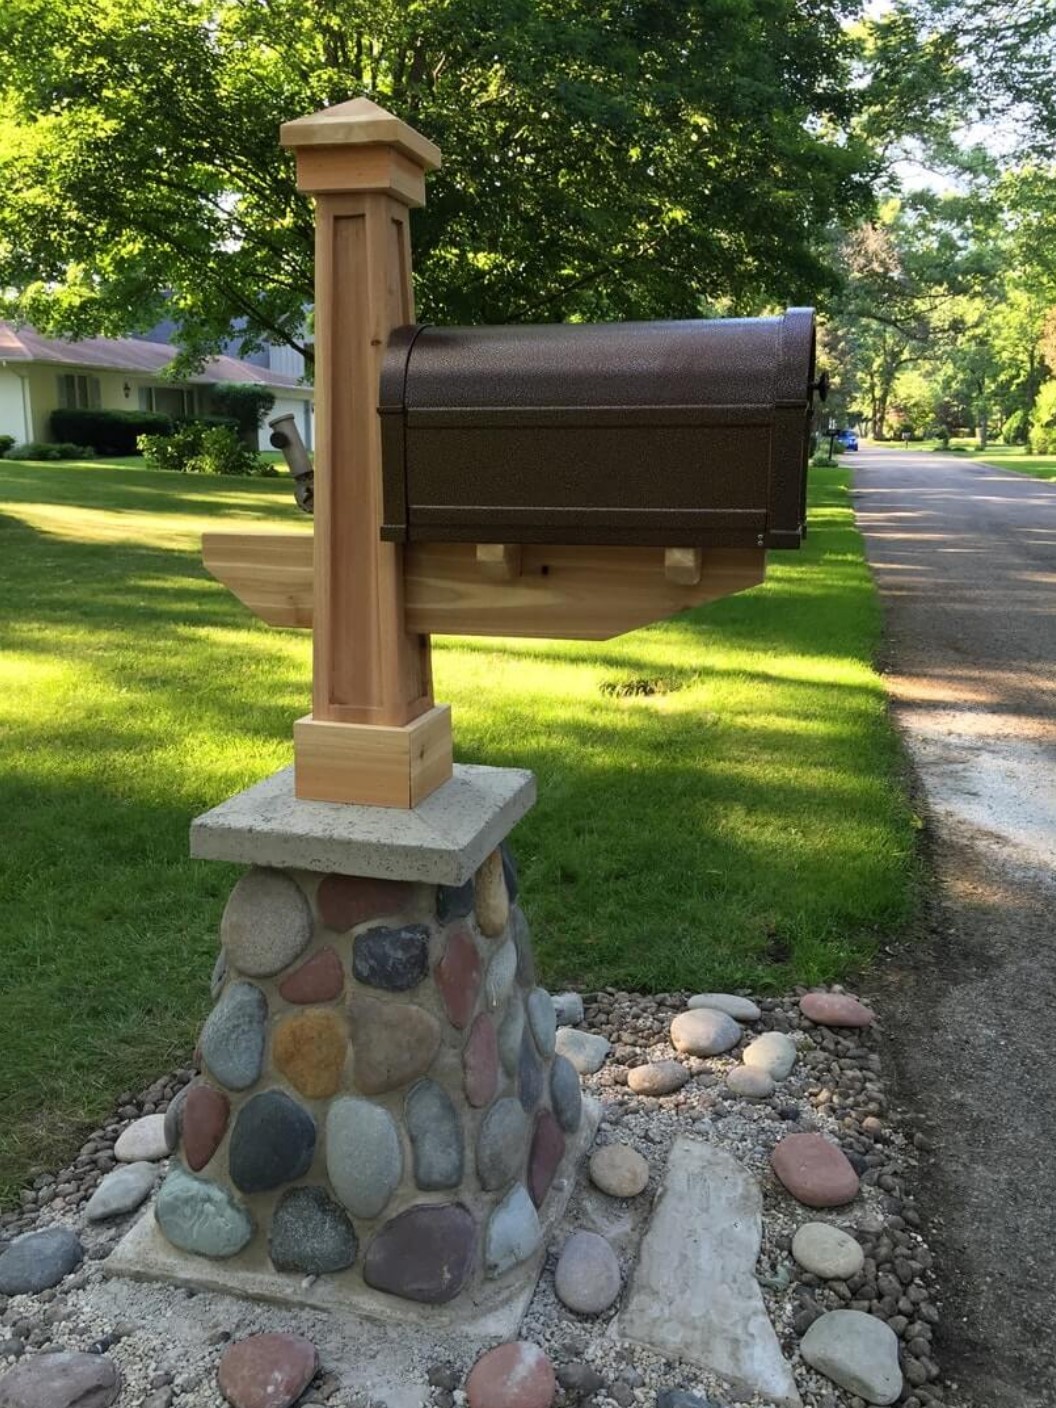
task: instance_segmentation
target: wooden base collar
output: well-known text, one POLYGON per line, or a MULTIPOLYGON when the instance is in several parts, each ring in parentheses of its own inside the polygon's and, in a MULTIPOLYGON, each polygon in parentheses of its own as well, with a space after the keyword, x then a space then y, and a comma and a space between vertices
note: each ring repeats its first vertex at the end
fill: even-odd
POLYGON ((349 724, 304 717, 294 724, 295 792, 297 799, 412 809, 452 777, 453 755, 450 706, 435 706, 406 726, 349 724))

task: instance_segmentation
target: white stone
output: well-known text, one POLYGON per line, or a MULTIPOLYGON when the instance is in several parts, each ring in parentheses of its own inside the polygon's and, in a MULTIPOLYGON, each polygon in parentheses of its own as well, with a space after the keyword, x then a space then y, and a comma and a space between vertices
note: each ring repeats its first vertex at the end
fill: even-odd
POLYGON ((860 1311, 838 1310, 825 1313, 809 1327, 800 1344, 800 1352, 804 1361, 844 1389, 874 1405, 894 1404, 902 1391, 903 1379, 899 1364, 897 1337, 891 1327, 875 1316, 860 1311))
POLYGON ((737 1044, 742 1036, 742 1028, 727 1014, 716 1009, 698 1008, 680 1014, 673 1019, 670 1030, 671 1042, 678 1052, 694 1056, 705 1057, 723 1053, 737 1044))
POLYGON ((453 777, 416 807, 408 809, 297 800, 294 794, 293 767, 288 767, 196 818, 191 825, 191 856, 286 869, 302 869, 457 886, 466 883, 536 801, 535 777, 526 770, 455 764, 453 777))
POLYGON ((611 1048, 609 1041, 605 1038, 598 1035, 580 1031, 569 1027, 561 1027, 557 1030, 555 1043, 557 1054, 563 1055, 581 1075, 596 1073, 602 1066, 611 1048))
POLYGON ((102 1179, 84 1210, 89 1221, 99 1221, 126 1214, 134 1210, 142 1204, 153 1189, 157 1171, 155 1163, 141 1161, 115 1169, 102 1179))
POLYGON ((718 1010, 741 1022, 755 1022, 762 1016, 758 1006, 749 999, 737 995, 717 993, 702 993, 691 997, 687 1005, 689 1010, 704 1008, 718 1010))
POLYGON ((733 1068, 727 1073, 726 1084, 731 1093, 746 1099, 767 1099, 773 1094, 775 1087, 774 1081, 767 1071, 757 1067, 742 1065, 733 1068))
POLYGON ((755 1273, 762 1232, 762 1199, 757 1183, 731 1154, 681 1136, 673 1144, 663 1182, 615 1330, 616 1337, 637 1342, 666 1357, 691 1361, 720 1375, 741 1391, 758 1394, 786 1408, 801 1408, 801 1400, 767 1314, 755 1273))
POLYGON ((134 1121, 118 1138, 114 1147, 114 1156, 119 1162, 134 1163, 142 1161, 155 1162, 165 1158, 171 1151, 165 1132, 165 1115, 161 1113, 144 1116, 134 1121))
POLYGON ((611 1246, 602 1235, 589 1231, 577 1231, 568 1238, 560 1254, 554 1277, 555 1290, 562 1303, 575 1312, 583 1314, 600 1314, 612 1306, 620 1294, 621 1278, 619 1263, 611 1246))
POLYGON ((845 1280, 861 1271, 864 1263, 864 1250, 853 1237, 828 1223, 812 1222, 802 1225, 795 1234, 791 1249, 794 1258, 805 1270, 824 1279, 836 1279, 845 1280))
POLYGON ((584 1020, 585 1013, 583 999, 577 992, 567 992, 552 996, 557 1026, 576 1026, 584 1020))
POLYGON ((745 1048, 742 1059, 745 1065, 766 1072, 774 1081, 781 1081, 789 1075, 797 1059, 797 1052, 795 1044, 789 1036, 780 1032, 772 1031, 761 1034, 745 1048))
POLYGON ((221 939, 231 965, 243 974, 253 977, 273 976, 297 959, 310 942, 313 928, 312 912, 304 893, 289 875, 277 870, 256 867, 240 878, 228 899, 221 922, 221 939))
POLYGON ((612 1197, 626 1198, 635 1197, 646 1188, 649 1177, 649 1164, 639 1152, 627 1144, 616 1143, 598 1148, 591 1156, 589 1171, 592 1182, 603 1192, 612 1197))

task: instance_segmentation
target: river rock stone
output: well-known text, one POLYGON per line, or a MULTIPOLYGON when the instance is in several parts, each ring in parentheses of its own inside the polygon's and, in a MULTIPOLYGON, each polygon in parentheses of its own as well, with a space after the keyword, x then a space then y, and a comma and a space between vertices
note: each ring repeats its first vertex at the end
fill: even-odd
POLYGON ((132 1122, 117 1139, 114 1148, 114 1157, 121 1162, 133 1163, 143 1161, 156 1162, 166 1157, 170 1151, 165 1128, 165 1113, 157 1113, 144 1116, 132 1122))
POLYGON ((858 1000, 846 994, 822 992, 812 992, 804 995, 799 1002, 800 1012, 811 1021, 817 1024, 832 1027, 863 1028, 872 1024, 876 1018, 874 1012, 858 1000))
POLYGON ((824 1279, 847 1280, 860 1272, 864 1264, 864 1251, 855 1238, 827 1223, 814 1222, 803 1224, 794 1235, 791 1251, 797 1263, 807 1271, 824 1279))
POLYGON ((859 1177, 842 1151, 819 1134, 802 1133, 785 1136, 773 1149, 771 1159, 773 1170, 786 1189, 799 1201, 807 1206, 823 1208, 842 1205, 851 1201, 858 1194, 859 1177))
POLYGON ((481 1108, 489 1104, 497 1094, 499 1077, 499 1063, 497 1033, 492 1018, 483 1012, 475 1020, 463 1053, 464 1085, 467 1101, 474 1107, 481 1108))
POLYGON ((178 1163, 173 1163, 155 1201, 155 1218, 168 1241, 181 1250, 217 1259, 233 1256, 248 1243, 254 1233, 254 1222, 248 1210, 235 1200, 231 1194, 216 1184, 189 1173, 178 1163))
POLYGON ((508 922, 510 910, 510 897, 507 890, 501 850, 496 849, 485 859, 475 875, 475 896, 474 903, 477 925, 486 937, 496 938, 502 935, 508 922))
POLYGON ((566 1141, 558 1122, 549 1110, 541 1110, 537 1117, 529 1156, 527 1182, 530 1195, 537 1207, 541 1206, 549 1191, 556 1172, 565 1153, 566 1141))
POLYGON ((140 1206, 152 1191, 157 1174, 156 1165, 150 1162, 138 1162, 116 1168, 102 1179, 85 1208, 87 1220, 96 1222, 127 1214, 140 1206))
POLYGON ((544 1059, 548 1059, 554 1055, 556 1036, 556 1018, 554 1005, 549 993, 544 988, 536 987, 527 996, 526 1003, 529 1025, 539 1053, 544 1059))
POLYGON ((745 1066, 765 1071, 775 1081, 784 1080, 790 1073, 796 1063, 797 1053, 794 1041, 784 1032, 770 1031, 762 1034, 749 1043, 743 1053, 742 1059, 745 1066))
POLYGON ((535 1345, 522 1340, 501 1345, 483 1354, 476 1362, 467 1379, 466 1388, 468 1408, 550 1408, 556 1393, 556 1378, 550 1359, 535 1345))
POLYGON ((210 980, 210 990, 211 998, 215 1002, 218 998, 226 980, 228 969, 228 963, 226 951, 222 947, 213 968, 210 980))
POLYGON ((627 1086, 635 1094, 657 1097, 668 1095, 682 1088, 690 1078, 690 1073, 680 1062, 673 1060, 663 1060, 631 1068, 627 1074, 627 1086))
POLYGON ((204 1082, 186 1088, 180 1120, 184 1159, 191 1172, 198 1172, 206 1166, 215 1153, 226 1131, 230 1108, 228 1097, 204 1082))
POLYGON ((373 1218, 383 1211, 402 1176, 403 1160, 400 1138, 395 1122, 387 1110, 368 1101, 346 1096, 334 1100, 329 1108, 326 1125, 326 1159, 328 1175, 337 1196, 354 1217, 373 1218))
POLYGON ((518 1097, 526 1113, 530 1115, 539 1103, 543 1088, 543 1071, 527 1026, 523 1033, 518 1065, 517 1081, 518 1097))
POLYGON ((263 992, 253 984, 234 981, 226 987, 219 1002, 208 1018, 202 1032, 200 1044, 202 1061, 219 1083, 232 1090, 244 1090, 256 1083, 261 1074, 265 1045, 265 1022, 267 1014, 267 1003, 263 992))
POLYGON ((296 1014, 280 1022, 273 1036, 272 1059, 277 1069, 301 1094, 310 1099, 324 1099, 336 1094, 340 1088, 348 1047, 345 1023, 338 1012, 326 1009, 313 1009, 296 1014))
POLYGON ((425 1192, 458 1187, 462 1180, 464 1165, 463 1138, 457 1111, 447 1092, 433 1080, 426 1079, 418 1082, 408 1093, 405 1110, 406 1125, 412 1148, 414 1175, 417 1186, 425 1192))
POLYGON ((498 1277, 531 1257, 540 1247, 543 1235, 536 1208, 523 1184, 517 1183, 494 1209, 488 1222, 485 1238, 485 1270, 489 1278, 498 1277))
POLYGON ((358 981, 369 986, 392 992, 406 991, 418 985, 428 973, 428 946, 429 932, 425 925, 409 925, 401 928, 375 927, 359 934, 354 938, 352 967, 354 976, 358 981))
POLYGON ((249 977, 268 977, 280 972, 301 954, 311 939, 313 924, 310 906, 303 892, 290 876, 278 870, 254 868, 238 881, 226 905, 221 923, 221 939, 230 964, 249 977))
POLYGON ((580 1075, 594 1074, 601 1068, 611 1049, 609 1041, 601 1036, 569 1027, 559 1027, 556 1034, 556 1051, 567 1059, 580 1075))
POLYGON ((643 1156, 627 1144, 616 1143, 596 1148, 590 1159, 589 1170, 591 1181, 602 1191, 611 1197, 628 1198, 639 1195, 647 1186, 650 1172, 648 1163, 643 1156))
POLYGON ((251 1097, 239 1111, 234 1124, 229 1147, 229 1167, 231 1180, 240 1191, 248 1194, 266 1191, 303 1176, 311 1165, 316 1145, 316 1130, 314 1120, 295 1100, 281 1090, 268 1090, 251 1097))
POLYGON ((185 1085, 176 1094, 169 1103, 165 1115, 165 1140, 170 1150, 174 1150, 180 1141, 182 1130, 183 1107, 192 1085, 185 1085))
POLYGON ((517 981, 524 989, 532 989, 536 984, 536 970, 529 925, 523 911, 519 905, 514 904, 511 908, 510 928, 517 953, 517 981))
POLYGON ((225 1399, 235 1408, 290 1408, 302 1394, 318 1370, 318 1356, 314 1345, 304 1337, 282 1333, 264 1333, 251 1336, 232 1345, 223 1353, 218 1372, 218 1385, 225 1399))
POLYGON ((474 899, 474 883, 472 878, 459 887, 438 885, 436 896, 436 913, 438 921, 444 925, 466 917, 472 912, 474 899))
POLYGON ((726 1074, 726 1084, 731 1093, 740 1097, 755 1100, 767 1099, 774 1093, 775 1083, 772 1077, 766 1070, 759 1067, 741 1065, 733 1068, 726 1074))
POLYGON ((551 999, 554 1007, 556 1024, 560 1026, 576 1026, 584 1020, 585 1013, 583 1000, 580 994, 573 992, 553 995, 551 999))
POLYGON ((467 928, 461 926, 449 934, 444 954, 435 971, 434 977, 442 998, 449 1021, 461 1031, 468 1025, 474 1012, 483 973, 483 964, 475 943, 467 928))
POLYGON ((287 1002, 300 1005, 329 1002, 336 999, 341 995, 344 985, 344 973, 341 961, 334 948, 327 946, 318 951, 282 980, 279 985, 280 996, 287 1002))
POLYGON ((517 968, 517 950, 512 940, 507 940, 493 955, 488 965, 485 981, 485 999, 488 1009, 494 1010, 502 1006, 510 996, 516 980, 517 968))
POLYGON ((411 1083, 426 1073, 440 1047, 442 1032, 438 1019, 418 1006, 410 1004, 395 1006, 370 998, 355 995, 349 999, 348 1008, 353 1040, 353 1069, 355 1085, 366 1095, 377 1095, 411 1083))
POLYGON ((320 1187, 305 1186, 291 1189, 283 1194, 273 1216, 269 1239, 269 1255, 276 1270, 307 1275, 321 1275, 344 1270, 355 1262, 358 1248, 355 1231, 345 1211, 320 1187))
POLYGON ((730 1049, 740 1041, 742 1034, 740 1026, 726 1013, 713 1008, 700 1007, 680 1014, 673 1019, 670 1031, 671 1041, 677 1051, 693 1056, 704 1057, 720 1054, 730 1049))
POLYGON ((528 1130, 528 1119, 518 1099, 507 1097, 497 1101, 485 1114, 481 1122, 477 1145, 477 1169, 482 1188, 493 1191, 504 1187, 520 1174, 523 1167, 528 1130))
POLYGON ((687 1005, 689 1010, 704 1008, 721 1011, 740 1022, 755 1022, 761 1018, 761 1009, 749 999, 738 995, 718 993, 701 993, 691 997, 687 1005))
POLYGON ((316 905, 323 924, 336 932, 345 933, 357 925, 382 918, 399 916, 411 908, 414 901, 414 886, 410 883, 376 878, 331 874, 324 877, 317 890, 316 905))
POLYGON ((24 1359, 0 1378, 0 1408, 109 1408, 117 1399, 121 1386, 121 1376, 115 1363, 104 1355, 67 1351, 59 1351, 24 1359))
POLYGON ((550 1088, 551 1106, 563 1130, 572 1134, 578 1129, 582 1115, 582 1094, 579 1077, 573 1066, 563 1057, 557 1056, 553 1061, 550 1074, 550 1088))
POLYGON ((519 877, 517 863, 508 842, 504 840, 500 845, 500 851, 502 859, 503 873, 509 900, 511 904, 516 901, 519 893, 519 877))
POLYGON ((499 1029, 499 1051, 502 1064, 507 1073, 512 1076, 516 1074, 525 1026, 524 1006, 518 996, 514 996, 509 1003, 499 1029))
POLYGON ((591 1231, 577 1231, 567 1239, 558 1259, 554 1282, 558 1297, 566 1307, 580 1314, 600 1314, 612 1306, 620 1294, 621 1276, 618 1260, 612 1248, 605 1238, 591 1231))
POLYGON ((895 1403, 902 1391, 903 1377, 899 1366, 898 1339, 891 1327, 875 1316, 855 1310, 835 1310, 822 1315, 810 1326, 800 1343, 800 1352, 805 1362, 843 1388, 874 1405, 889 1405, 895 1403))
POLYGON ((465 1287, 473 1270, 477 1233, 474 1218, 464 1206, 456 1204, 413 1206, 385 1224, 372 1239, 365 1256, 363 1274, 366 1283, 376 1289, 414 1301, 435 1304, 445 1303, 455 1298, 465 1287))
POLYGON ((17 1237, 0 1256, 0 1294, 11 1296, 37 1293, 55 1286, 79 1265, 83 1258, 83 1250, 77 1235, 68 1227, 54 1226, 17 1237))

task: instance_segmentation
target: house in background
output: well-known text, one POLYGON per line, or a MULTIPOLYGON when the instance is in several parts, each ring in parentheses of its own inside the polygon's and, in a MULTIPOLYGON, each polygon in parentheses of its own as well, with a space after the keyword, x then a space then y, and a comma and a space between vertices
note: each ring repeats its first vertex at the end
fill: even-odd
MULTIPOLYGON (((43 337, 32 329, 0 321, 0 434, 12 435, 17 442, 54 440, 49 423, 52 412, 60 408, 86 408, 110 410, 151 410, 173 415, 208 414, 212 411, 210 388, 218 383, 233 382, 263 385, 275 393, 273 416, 293 413, 307 447, 314 447, 313 387, 304 384, 293 368, 281 371, 225 355, 209 361, 198 374, 174 382, 162 375, 178 351, 170 343, 128 338, 72 341, 43 337)), ((259 448, 270 449, 267 425, 260 430, 259 448)))

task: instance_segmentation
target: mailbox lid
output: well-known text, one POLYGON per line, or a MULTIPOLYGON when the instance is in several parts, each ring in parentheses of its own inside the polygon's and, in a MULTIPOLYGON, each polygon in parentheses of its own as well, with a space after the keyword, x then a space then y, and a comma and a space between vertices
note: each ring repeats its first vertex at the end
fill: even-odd
POLYGON ((408 327, 392 334, 381 383, 386 538, 397 540, 462 540, 757 546, 779 532, 789 547, 802 536, 808 421, 814 372, 814 312, 802 308, 774 318, 604 324, 462 328, 408 327), (783 505, 779 524, 772 508, 783 505))

